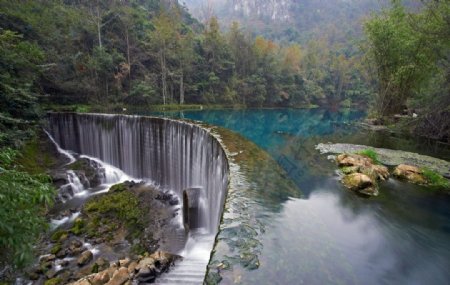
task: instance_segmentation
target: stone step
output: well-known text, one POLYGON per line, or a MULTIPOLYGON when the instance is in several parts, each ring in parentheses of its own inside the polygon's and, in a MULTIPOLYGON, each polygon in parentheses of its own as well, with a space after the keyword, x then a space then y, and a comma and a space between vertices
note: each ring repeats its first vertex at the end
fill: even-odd
POLYGON ((200 285, 204 282, 203 281, 199 283, 200 282, 184 282, 180 283, 172 282, 163 282, 163 283, 158 281, 155 283, 150 283, 153 285, 177 285, 181 284, 190 285, 200 285))
POLYGON ((184 284, 191 283, 202 284, 204 279, 205 278, 185 278, 187 277, 174 278, 167 276, 169 277, 163 277, 156 280, 156 282, 161 283, 169 283, 184 284))
POLYGON ((192 270, 185 268, 186 269, 174 270, 171 271, 165 274, 167 274, 166 276, 170 274, 187 274, 204 275, 206 270, 192 270))
POLYGON ((208 261, 185 261, 175 264, 175 268, 177 268, 183 266, 194 266, 192 267, 199 266, 206 266, 208 263, 208 261))
MULTIPOLYGON (((191 273, 189 272, 172 272, 165 276, 168 278, 173 278, 177 279, 182 278, 199 278, 203 279, 205 274, 202 272, 191 273)), ((164 276, 163 277, 164 279, 164 276)))

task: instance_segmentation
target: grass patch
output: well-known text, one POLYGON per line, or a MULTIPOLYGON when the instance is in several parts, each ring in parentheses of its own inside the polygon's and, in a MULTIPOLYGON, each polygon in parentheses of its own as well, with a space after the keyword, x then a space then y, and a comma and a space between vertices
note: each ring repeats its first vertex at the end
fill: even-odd
POLYGON ((365 149, 355 153, 357 154, 365 156, 370 158, 371 160, 372 158, 373 163, 378 164, 380 164, 380 162, 378 158, 378 154, 372 149, 365 149))
POLYGON ((450 184, 448 180, 438 173, 428 168, 421 168, 422 174, 430 185, 435 187, 446 188, 450 188, 450 184))

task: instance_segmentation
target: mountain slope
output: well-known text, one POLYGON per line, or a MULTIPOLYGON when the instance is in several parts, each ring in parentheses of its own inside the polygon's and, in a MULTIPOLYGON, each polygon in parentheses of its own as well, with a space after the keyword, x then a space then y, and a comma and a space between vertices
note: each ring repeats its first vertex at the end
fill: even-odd
POLYGON ((186 5, 194 15, 201 20, 205 20, 215 14, 225 26, 229 26, 233 21, 238 21, 253 33, 263 35, 274 40, 291 42, 296 41, 305 42, 310 39, 321 34, 323 30, 332 27, 336 27, 340 29, 354 30, 358 32, 360 24, 359 19, 373 11, 379 10, 389 1, 385 0, 376 1, 370 0, 336 0, 334 1, 322 0, 229 0, 185 0, 186 5))

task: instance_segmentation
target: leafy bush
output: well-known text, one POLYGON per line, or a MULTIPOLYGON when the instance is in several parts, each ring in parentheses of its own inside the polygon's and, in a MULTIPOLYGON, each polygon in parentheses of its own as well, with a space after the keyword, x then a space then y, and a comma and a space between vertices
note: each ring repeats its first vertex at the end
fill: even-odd
POLYGON ((31 259, 33 244, 38 236, 47 225, 47 224, 42 214, 43 210, 53 202, 54 190, 47 175, 34 175, 18 170, 14 163, 19 152, 8 148, 0 150, 0 252, 0 261, 14 261, 14 265, 20 267, 24 265, 31 259))

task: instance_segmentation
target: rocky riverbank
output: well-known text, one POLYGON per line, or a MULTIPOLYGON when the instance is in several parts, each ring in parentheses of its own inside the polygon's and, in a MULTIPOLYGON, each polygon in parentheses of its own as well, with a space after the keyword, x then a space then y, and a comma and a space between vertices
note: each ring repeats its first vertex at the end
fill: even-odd
POLYGON ((345 187, 359 194, 366 196, 376 196, 379 194, 378 187, 379 182, 387 180, 391 175, 402 180, 440 190, 450 192, 450 183, 448 179, 450 176, 450 162, 427 156, 409 152, 379 148, 374 148, 362 145, 342 144, 332 144, 319 144, 315 147, 322 153, 327 153, 338 154, 329 156, 338 164, 342 176, 341 181, 345 187))
POLYGON ((81 214, 72 222, 59 227, 43 238, 39 247, 42 254, 37 264, 27 271, 26 277, 35 283, 48 285, 78 282, 75 284, 124 284, 128 281, 133 280, 144 282, 153 280, 162 273, 168 271, 171 265, 181 257, 162 251, 158 251, 161 247, 170 248, 171 241, 167 238, 167 233, 175 230, 175 224, 171 222, 178 213, 175 206, 179 201, 169 193, 164 193, 143 182, 128 181, 123 183, 112 186, 107 193, 96 195, 88 200, 80 209, 74 209, 67 211, 62 215, 71 216, 79 210, 81 214))

